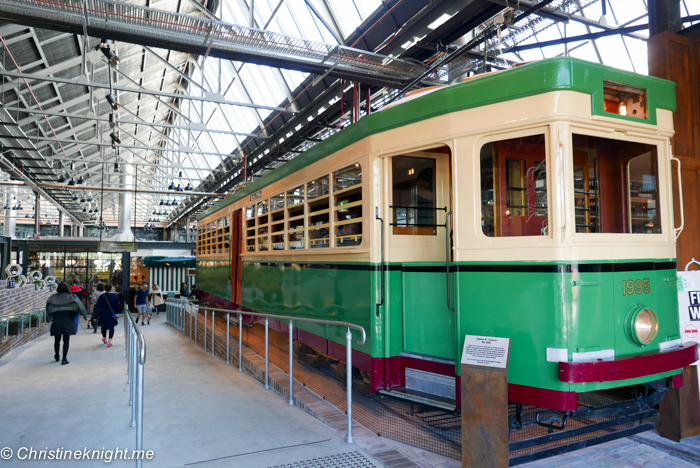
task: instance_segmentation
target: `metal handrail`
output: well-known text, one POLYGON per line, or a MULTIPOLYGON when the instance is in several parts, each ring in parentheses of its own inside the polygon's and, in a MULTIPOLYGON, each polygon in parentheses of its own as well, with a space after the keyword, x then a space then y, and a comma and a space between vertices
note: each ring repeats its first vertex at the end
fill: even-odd
MULTIPOLYGON (((265 389, 269 389, 269 319, 273 318, 279 320, 288 321, 289 327, 289 405, 293 407, 293 322, 297 321, 347 327, 346 338, 346 377, 347 399, 347 434, 346 439, 347 443, 353 443, 352 426, 352 334, 350 329, 361 331, 362 337, 357 343, 362 346, 366 341, 366 332, 364 327, 349 322, 317 319, 302 317, 286 316, 249 311, 223 309, 204 306, 200 307, 194 305, 185 300, 169 301, 171 309, 166 305, 166 320, 178 328, 178 321, 183 324, 182 330, 184 335, 184 313, 185 305, 188 309, 194 306, 197 316, 201 308, 204 312, 204 348, 206 352, 207 340, 207 312, 212 311, 212 322, 211 340, 212 356, 215 356, 215 313, 238 314, 239 330, 239 345, 238 362, 239 372, 243 372, 242 363, 242 315, 265 317, 265 389), (177 313, 172 310, 173 306, 180 309, 177 313)), ((227 364, 230 364, 230 335, 229 330, 230 320, 227 320, 227 364)), ((190 339, 192 339, 192 313, 190 313, 190 339)), ((197 332, 195 328, 195 344, 197 337, 197 332)), ((199 320, 195 320, 196 327, 199 320)))
MULTIPOLYGON (((125 334, 128 382, 130 385, 130 397, 129 404, 132 408, 131 427, 136 427, 136 450, 143 450, 143 408, 144 386, 144 367, 146 360, 146 343, 143 335, 130 313, 126 304, 124 304, 123 314, 126 320, 125 327, 125 334)), ((143 460, 137 457, 136 464, 136 468, 141 468, 143 460)))
POLYGON ((364 345, 366 341, 366 333, 364 327, 348 322, 316 319, 312 319, 303 317, 288 316, 273 314, 269 314, 250 311, 244 311, 214 308, 206 306, 201 306, 198 308, 217 312, 221 312, 230 314, 232 313, 250 316, 256 316, 276 319, 279 320, 288 320, 299 321, 322 324, 335 325, 355 329, 361 332, 362 338, 357 341, 358 345, 364 345))

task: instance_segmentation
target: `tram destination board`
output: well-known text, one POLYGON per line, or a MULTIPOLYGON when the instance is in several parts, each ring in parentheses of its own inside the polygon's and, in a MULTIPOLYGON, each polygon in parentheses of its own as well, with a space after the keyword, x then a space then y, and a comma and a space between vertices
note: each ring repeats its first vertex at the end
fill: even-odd
POLYGON ((98 243, 98 252, 110 253, 127 252, 137 252, 137 247, 135 242, 121 242, 107 241, 103 241, 98 243))

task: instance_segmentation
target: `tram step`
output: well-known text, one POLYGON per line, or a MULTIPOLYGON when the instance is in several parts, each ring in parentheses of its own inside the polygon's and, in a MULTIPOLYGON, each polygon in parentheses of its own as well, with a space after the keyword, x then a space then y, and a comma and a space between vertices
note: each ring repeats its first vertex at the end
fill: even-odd
POLYGON ((456 407, 456 403, 454 399, 452 399, 441 397, 428 393, 422 392, 415 390, 401 387, 387 390, 379 390, 378 393, 388 396, 434 407, 450 411, 455 411, 456 407))

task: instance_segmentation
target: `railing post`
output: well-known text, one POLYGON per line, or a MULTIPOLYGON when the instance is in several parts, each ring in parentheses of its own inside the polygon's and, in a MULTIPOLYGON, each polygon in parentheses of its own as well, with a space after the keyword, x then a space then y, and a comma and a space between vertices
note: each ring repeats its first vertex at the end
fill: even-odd
POLYGON ((204 313, 204 326, 203 330, 204 346, 204 352, 208 351, 207 350, 207 311, 205 308, 204 313))
POLYGON ((269 331, 269 320, 266 316, 265 321, 265 385, 264 389, 269 389, 269 331))
MULTIPOLYGON (((131 324, 126 317, 124 317, 126 322, 124 327, 125 329, 125 341, 127 368, 127 383, 131 385, 131 349, 130 334, 129 332, 131 324)), ((131 405, 131 400, 130 403, 131 405)))
POLYGON ((194 309, 190 306, 189 308, 188 306, 188 311, 190 319, 190 325, 189 329, 190 333, 190 340, 192 340, 193 326, 193 316, 192 309, 194 309))
MULTIPOLYGON (((136 450, 143 451, 143 428, 144 384, 144 365, 137 356, 137 373, 138 371, 137 380, 137 403, 136 438, 136 450)), ((137 468, 142 467, 142 457, 137 460, 137 468)), ((137 344, 137 349, 139 349, 139 355, 140 351, 137 344)))
POLYGON ((195 320, 195 344, 197 347, 198 343, 198 310, 196 311, 197 315, 197 316, 195 320))
POLYGON ((138 379, 137 371, 138 359, 138 338, 134 328, 132 335, 132 343, 131 347, 132 353, 131 352, 132 373, 130 403, 132 407, 132 415, 130 427, 136 427, 137 409, 136 394, 137 384, 136 380, 138 379))
POLYGON ((216 356, 215 355, 215 312, 213 311, 211 312, 212 332, 211 346, 212 352, 212 357, 216 356))
POLYGON ((230 328, 230 314, 226 314, 226 326, 227 324, 226 331, 227 342, 226 345, 227 365, 230 365, 230 332, 229 334, 230 328))
POLYGON ((240 313, 238 314, 239 324, 239 372, 242 372, 242 326, 243 328, 242 319, 242 314, 240 313))
POLYGON ((294 321, 290 320, 289 325, 289 403, 288 401, 289 406, 294 406, 293 393, 293 322, 294 321))
POLYGON ((352 428, 352 334, 349 327, 346 333, 346 378, 347 410, 347 434, 346 443, 353 443, 352 428))

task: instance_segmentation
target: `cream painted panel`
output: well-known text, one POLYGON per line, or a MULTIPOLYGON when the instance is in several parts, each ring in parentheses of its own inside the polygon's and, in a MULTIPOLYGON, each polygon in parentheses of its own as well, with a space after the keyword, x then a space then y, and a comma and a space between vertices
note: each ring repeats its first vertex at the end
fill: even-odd
MULTIPOLYGON (((471 228, 465 229, 464 220, 475 220, 480 212, 478 162, 471 150, 481 136, 507 131, 522 130, 558 121, 592 129, 608 135, 615 130, 657 139, 667 137, 673 131, 672 112, 657 110, 658 126, 601 116, 592 116, 590 95, 569 91, 548 93, 457 112, 419 122, 366 138, 262 190, 264 199, 340 168, 358 160, 363 165, 363 198, 364 202, 363 225, 364 238, 362 246, 357 249, 341 248, 329 249, 324 252, 360 252, 368 250, 370 238, 373 245, 378 245, 380 237, 379 222, 375 220, 375 207, 380 206, 380 213, 388 229, 390 214, 381 207, 388 184, 387 167, 378 157, 425 149, 445 144, 453 145, 453 196, 455 200, 455 223, 462 223, 454 235, 456 261, 468 261, 472 259, 497 260, 496 256, 509 260, 539 260, 567 259, 566 248, 555 247, 562 240, 555 231, 550 238, 526 238, 492 239, 480 237, 480 224, 473 221, 471 228)), ((251 204, 247 199, 225 208, 227 214, 251 204)), ((582 245, 592 258, 604 252, 577 242, 574 246, 582 245)), ((550 185, 550 212, 559 201, 550 185)), ((556 130, 550 140, 550 152, 555 153, 557 143, 556 130)), ((220 212, 200 221, 200 226, 220 217, 220 212)), ((379 261, 381 249, 374 249, 371 258, 375 263, 379 261)), ((619 239, 607 240, 596 237, 593 243, 606 242, 618 243, 619 239)), ((674 257, 676 252, 668 256, 668 248, 664 247, 660 258, 674 257)), ((244 258, 271 254, 263 252, 248 255, 244 258)), ((551 233, 558 219, 550 219, 551 233)), ((314 251, 308 248, 303 254, 305 258, 314 251)), ((641 258, 637 255, 624 253, 631 258, 641 258)), ((640 249, 651 248, 655 244, 651 243, 640 249)), ((671 232, 664 224, 664 234, 671 232)), ((672 211, 664 205, 666 215, 672 211)), ((284 251, 274 251, 276 256, 284 251)))
POLYGON ((307 249, 301 255, 299 250, 283 251, 275 251, 271 256, 270 252, 261 252, 253 254, 248 253, 242 256, 244 262, 258 261, 263 262, 272 262, 276 261, 293 262, 368 262, 370 259, 369 249, 355 250, 352 249, 348 252, 341 252, 338 248, 334 253, 330 249, 307 249), (317 251, 322 250, 322 252, 317 251))

